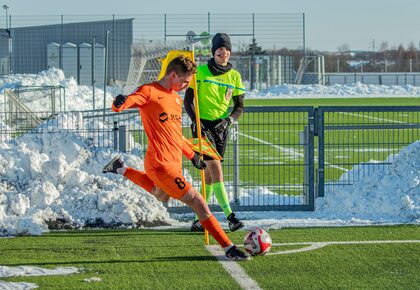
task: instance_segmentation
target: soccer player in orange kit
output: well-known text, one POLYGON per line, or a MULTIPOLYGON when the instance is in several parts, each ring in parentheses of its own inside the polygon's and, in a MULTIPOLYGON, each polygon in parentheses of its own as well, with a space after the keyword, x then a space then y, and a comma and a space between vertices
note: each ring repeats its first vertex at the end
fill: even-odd
POLYGON ((196 64, 190 59, 182 55, 173 59, 168 65, 164 77, 158 81, 140 86, 130 96, 119 95, 113 100, 112 110, 118 112, 131 108, 139 108, 140 113, 144 128, 149 141, 144 164, 145 172, 126 166, 119 156, 112 159, 103 169, 103 173, 110 172, 123 175, 136 184, 142 187, 163 202, 167 202, 170 197, 175 198, 189 206, 197 215, 202 225, 215 239, 225 251, 227 257, 234 260, 247 260, 251 258, 232 243, 210 210, 207 204, 201 195, 182 175, 182 154, 192 161, 193 165, 202 171, 206 165, 199 153, 193 151, 184 140, 182 133, 182 98, 176 93, 187 87, 196 71, 196 64))

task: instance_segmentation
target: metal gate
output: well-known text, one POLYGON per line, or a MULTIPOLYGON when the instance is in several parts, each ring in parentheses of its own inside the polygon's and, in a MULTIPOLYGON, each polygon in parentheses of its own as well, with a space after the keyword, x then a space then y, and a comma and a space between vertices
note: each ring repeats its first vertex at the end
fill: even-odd
POLYGON ((357 181, 380 170, 387 169, 401 149, 420 139, 420 106, 401 106, 397 107, 385 106, 359 106, 337 107, 320 107, 317 111, 318 158, 317 181, 316 187, 317 195, 322 197, 330 192, 346 186, 352 185, 357 181))
MULTIPOLYGON (((278 210, 314 210, 314 131, 315 127, 314 112, 313 107, 246 107, 246 112, 240 117, 240 122, 231 126, 229 142, 222 165, 224 172, 225 184, 233 211, 278 210)), ((188 160, 184 165, 184 175, 199 191, 201 184, 199 171, 193 168, 188 160)), ((192 211, 177 200, 171 200, 168 205, 168 211, 173 212, 187 212, 192 211)), ((221 211, 213 195, 209 203, 211 209, 215 211, 221 211)), ((183 135, 190 136, 190 131, 187 127, 183 135)))

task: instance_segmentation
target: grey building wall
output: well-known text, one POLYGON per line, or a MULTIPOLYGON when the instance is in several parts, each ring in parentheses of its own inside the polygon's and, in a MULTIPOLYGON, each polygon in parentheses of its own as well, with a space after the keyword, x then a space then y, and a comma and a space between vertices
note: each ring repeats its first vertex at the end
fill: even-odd
POLYGON ((10 73, 9 62, 10 62, 9 55, 9 36, 8 31, 4 29, 0 29, 0 75, 8 74, 10 73))
POLYGON ((69 42, 77 45, 83 43, 91 43, 94 36, 96 37, 96 43, 105 44, 106 32, 109 29, 108 79, 126 80, 129 68, 131 55, 131 46, 133 42, 133 18, 127 19, 73 23, 13 28, 10 31, 12 42, 11 67, 12 73, 37 73, 43 70, 47 69, 47 45, 52 42, 63 44, 69 42))

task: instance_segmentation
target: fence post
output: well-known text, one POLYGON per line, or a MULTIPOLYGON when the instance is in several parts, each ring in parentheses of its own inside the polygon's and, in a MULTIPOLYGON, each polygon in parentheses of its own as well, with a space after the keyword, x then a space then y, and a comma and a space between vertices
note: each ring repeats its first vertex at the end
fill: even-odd
POLYGON ((118 148, 118 128, 117 123, 118 122, 114 121, 113 134, 113 138, 114 150, 117 150, 118 148))
POLYGON ((234 200, 235 204, 239 202, 239 180, 240 176, 239 165, 239 148, 238 144, 239 138, 239 126, 238 122, 234 122, 233 126, 231 128, 231 136, 233 143, 233 152, 234 156, 233 161, 233 182, 234 200))
POLYGON ((301 132, 300 133, 299 137, 300 145, 302 145, 304 150, 304 175, 303 194, 305 198, 305 203, 308 202, 309 186, 309 161, 310 163, 309 156, 309 127, 305 126, 303 131, 301 132))
POLYGON ((119 151, 124 152, 124 153, 127 152, 126 132, 126 126, 124 125, 120 125, 118 129, 119 133, 119 151))
POLYGON ((324 192, 325 194, 324 188, 325 184, 324 173, 325 164, 324 159, 325 161, 324 150, 324 111, 318 109, 317 113, 316 113, 315 117, 317 121, 318 149, 318 167, 316 181, 316 192, 315 196, 318 197, 324 197, 324 192))

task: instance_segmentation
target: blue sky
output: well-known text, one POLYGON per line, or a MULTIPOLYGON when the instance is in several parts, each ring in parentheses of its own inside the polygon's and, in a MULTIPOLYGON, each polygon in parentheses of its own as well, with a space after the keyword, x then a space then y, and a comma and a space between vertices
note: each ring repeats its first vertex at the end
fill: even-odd
POLYGON ((372 50, 374 43, 377 50, 383 41, 387 41, 390 47, 402 44, 406 47, 412 40, 416 47, 420 47, 420 0, 352 0, 348 1, 334 0, 216 0, 209 1, 173 0, 156 0, 152 1, 132 0, 73 0, 69 1, 55 0, 5 0, 0 3, 9 5, 8 13, 16 16, 31 15, 98 15, 121 14, 161 14, 166 13, 171 14, 202 13, 305 13, 306 23, 306 47, 314 49, 334 51, 343 44, 348 44, 352 50, 372 50))

